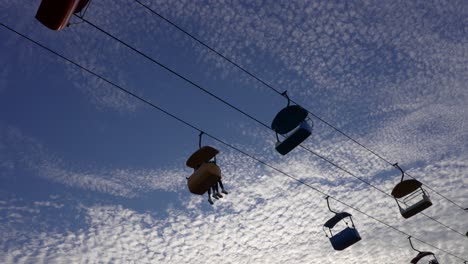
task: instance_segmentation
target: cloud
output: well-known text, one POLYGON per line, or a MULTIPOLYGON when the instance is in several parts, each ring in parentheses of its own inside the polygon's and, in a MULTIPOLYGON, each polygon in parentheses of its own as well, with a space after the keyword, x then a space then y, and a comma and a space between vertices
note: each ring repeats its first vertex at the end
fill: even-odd
MULTIPOLYGON (((3 262, 34 262, 43 261, 57 263, 68 261, 84 263, 92 263, 97 261, 116 262, 204 263, 224 261, 230 263, 282 263, 286 262, 329 263, 345 262, 350 263, 406 263, 416 254, 409 247, 406 237, 336 203, 331 206, 337 210, 344 209, 352 213, 363 240, 343 252, 335 252, 324 235, 321 226, 332 214, 327 210, 323 197, 272 172, 265 173, 262 168, 252 169, 252 162, 245 162, 241 168, 233 162, 222 168, 227 171, 226 182, 231 193, 216 203, 213 209, 200 210, 206 202, 196 196, 189 196, 179 201, 183 206, 178 209, 167 208, 168 215, 162 218, 151 212, 137 212, 119 205, 85 207, 86 227, 75 231, 55 232, 33 232, 27 242, 9 248, 3 258, 3 262), (244 171, 249 170, 257 180, 245 179, 238 175, 251 176, 244 171), (198 210, 188 210, 193 202, 197 204, 198 210)), ((349 188, 342 186, 337 192, 340 197, 374 215, 443 248, 460 255, 467 254, 463 240, 452 236, 444 230, 419 216, 401 226, 403 221, 392 201, 374 203, 383 200, 378 192, 356 191, 351 195, 342 191, 349 188)), ((440 214, 447 212, 455 213, 454 208, 435 205, 440 214)), ((454 259, 438 253, 438 258, 445 263, 459 263, 454 259)), ((294 167, 299 172, 306 169, 302 162, 297 162, 294 167)), ((418 248, 432 250, 419 242, 418 248)), ((40 207, 45 201, 33 205, 40 207)))
MULTIPOLYGON (((467 200, 466 125, 466 52, 463 10, 458 3, 436 6, 431 4, 367 3, 289 2, 264 5, 260 2, 240 3, 159 1, 155 7, 243 65, 290 92, 293 98, 303 98, 304 105, 329 120, 393 161, 397 161, 414 176, 459 203, 467 200)), ((229 194, 210 208, 203 197, 189 195, 183 177, 188 171, 181 168, 143 168, 84 166, 50 151, 30 134, 13 127, 3 127, 0 131, 0 168, 11 173, 21 167, 29 168, 33 175, 87 194, 107 194, 112 198, 52 195, 48 198, 34 199, 23 193, 10 200, 11 191, 3 190, 0 197, 1 263, 37 262, 58 263, 130 262, 147 263, 402 263, 407 262, 416 254, 409 247, 406 237, 332 200, 332 208, 351 212, 363 240, 343 252, 334 252, 322 230, 322 225, 331 215, 322 196, 276 172, 222 147, 219 159, 229 194), (148 203, 155 203, 153 194, 173 194, 177 197, 155 210, 144 210, 125 203, 136 198, 148 203)), ((392 199, 299 149, 281 159, 272 149, 274 134, 234 120, 230 128, 247 139, 235 145, 261 156, 277 167, 326 192, 406 232, 465 258, 468 253, 464 239, 420 215, 404 221, 392 199)), ((234 81, 253 83, 247 79, 238 80, 237 72, 217 58, 202 50, 141 9, 122 8, 130 4, 121 2, 107 6, 108 2, 95 2, 88 16, 152 54, 174 63, 174 44, 181 50, 195 53, 186 63, 215 65, 206 69, 205 74, 222 73, 217 81, 236 77, 234 81)), ((34 36, 53 43, 62 51, 92 68, 128 86, 137 87, 141 80, 130 72, 121 70, 124 63, 146 69, 151 67, 86 26, 77 26, 61 33, 39 31, 23 21, 20 28, 29 28, 34 36), (68 41, 75 45, 60 46, 68 41)), ((314 134, 305 144, 316 152, 329 158, 388 193, 399 179, 399 172, 334 132, 316 120, 314 134)), ((105 88, 101 82, 91 79, 83 80, 84 74, 67 66, 63 71, 97 108, 136 112, 135 102, 105 88)), ((424 212, 462 232, 466 231, 466 214, 430 191, 434 205, 424 212)), ((441 263, 460 263, 455 259, 435 250, 441 263)), ((32 56, 37 53, 27 50, 21 56, 30 56, 34 64, 45 58, 32 56)), ((31 10, 35 8, 14 1, 4 2, 31 10)), ((416 243, 420 250, 434 250, 425 244, 416 243)))
MULTIPOLYGON (((6 199, 4 194, 0 204, 1 228, 4 233, 2 243, 5 253, 0 260, 4 263, 41 262, 57 263, 70 262, 91 263, 99 261, 110 262, 139 262, 182 263, 207 262, 256 263, 313 262, 330 263, 342 262, 351 263, 403 263, 414 257, 404 236, 333 200, 330 205, 336 210, 345 210, 351 213, 363 240, 342 252, 334 252, 322 229, 323 223, 333 215, 326 207, 325 201, 321 195, 274 171, 267 169, 246 157, 223 148, 218 161, 222 169, 228 194, 209 209, 204 197, 190 195, 185 189, 185 183, 174 179, 181 177, 160 177, 156 174, 147 174, 141 170, 132 171, 114 169, 106 173, 99 169, 87 172, 73 170, 58 158, 52 159, 45 149, 33 139, 25 136, 18 130, 10 127, 3 133, 18 150, 26 145, 31 156, 21 156, 24 163, 29 165, 36 174, 54 182, 90 192, 100 192, 130 199, 136 197, 149 199, 149 191, 178 192, 179 196, 172 204, 155 211, 142 211, 113 202, 99 203, 80 202, 80 197, 49 196, 49 199, 31 200, 22 198, 6 199), (72 216, 76 214, 81 222, 78 228, 72 226, 77 220, 72 217, 55 218, 64 214, 72 216), (42 226, 33 230, 25 227, 40 219, 42 226)), ((416 216, 408 221, 401 218, 393 200, 341 173, 330 173, 330 169, 319 160, 297 150, 273 165, 367 213, 415 236, 461 256, 467 253, 461 238, 422 216, 416 216)), ((448 159, 409 171, 412 175, 429 183, 434 188, 453 195, 453 199, 460 202, 467 198, 465 190, 467 183, 464 174, 468 165, 464 159, 456 160, 448 159)), ((458 230, 467 229, 463 222, 456 220, 464 217, 464 212, 455 208, 433 193, 434 206, 425 211, 430 215, 458 230)), ((388 192, 395 183, 395 177, 375 178, 370 177, 373 183, 388 192)), ((456 260, 419 243, 418 248, 434 251, 443 263, 457 263, 456 260)), ((353 152, 353 145, 342 141, 340 151, 353 152)), ((369 165, 359 169, 378 173, 389 173, 369 165)), ((166 175, 181 175, 179 169, 167 169, 166 175)), ((354 155, 359 159, 359 149, 354 155)))
POLYGON ((24 135, 18 128, 3 126, 0 134, 2 135, 0 139, 2 143, 7 146, 2 151, 0 148, 0 155, 12 158, 3 161, 0 165, 11 171, 16 167, 25 168, 34 172, 34 174, 44 178, 70 187, 130 198, 139 196, 144 193, 156 190, 171 191, 177 190, 184 182, 184 178, 179 176, 186 173, 182 170, 168 170, 157 168, 151 168, 145 169, 93 167, 86 166, 72 165, 53 154, 48 152, 46 148, 34 138, 24 135))
MULTIPOLYGON (((370 125, 368 115, 376 115, 373 110, 378 107, 395 106, 391 99, 398 97, 401 107, 408 107, 420 96, 436 96, 447 91, 439 86, 450 86, 457 82, 464 72, 466 47, 434 33, 434 27, 430 24, 437 24, 437 29, 457 38, 457 30, 466 24, 458 3, 436 7, 429 3, 404 6, 398 4, 366 3, 357 4, 343 3, 306 3, 296 2, 283 5, 245 5, 241 3, 212 3, 200 5, 195 2, 183 4, 161 2, 152 7, 190 32, 281 90, 289 90, 292 98, 312 98, 312 100, 299 100, 328 119, 337 120, 345 125, 362 124, 370 125), (422 7, 432 14, 437 14, 436 19, 427 24, 432 17, 421 11, 422 7), (448 24, 446 17, 441 13, 448 13, 454 16, 448 24), (211 10, 217 10, 213 15, 211 10)), ((200 51, 200 57, 231 76, 249 83, 249 89, 256 88, 247 76, 241 73, 212 53, 200 51)), ((458 95, 466 97, 463 89, 458 89, 458 95)), ((206 67, 208 76, 212 77, 211 67, 206 67)), ((456 89, 448 89, 453 93, 456 89)))

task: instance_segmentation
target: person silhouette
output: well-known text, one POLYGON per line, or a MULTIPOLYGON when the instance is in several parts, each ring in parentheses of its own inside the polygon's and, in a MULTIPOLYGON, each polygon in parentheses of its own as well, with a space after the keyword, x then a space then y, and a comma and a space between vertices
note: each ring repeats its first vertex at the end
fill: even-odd
POLYGON ((225 189, 221 180, 221 179, 211 187, 213 193, 213 197, 216 199, 223 198, 219 191, 219 187, 221 187, 221 192, 225 194, 229 194, 228 193, 225 189))

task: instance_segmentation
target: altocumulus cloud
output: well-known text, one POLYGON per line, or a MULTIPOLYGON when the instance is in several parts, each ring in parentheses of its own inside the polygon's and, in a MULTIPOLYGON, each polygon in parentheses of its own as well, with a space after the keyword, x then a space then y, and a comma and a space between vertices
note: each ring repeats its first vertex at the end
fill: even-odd
MULTIPOLYGON (((404 162, 410 173, 456 201, 467 201, 466 155, 467 122, 465 106, 468 102, 466 90, 466 34, 460 34, 466 26, 466 5, 456 3, 439 6, 431 4, 369 3, 351 4, 326 2, 274 4, 269 5, 213 2, 201 4, 193 1, 161 1, 151 6, 173 17, 243 65, 256 69, 296 97, 321 98, 304 104, 309 108, 321 110, 327 118, 348 129, 367 145, 384 153, 392 160, 404 162), (268 67, 259 67, 254 58, 260 52, 281 66, 280 74, 270 72, 268 67)), ((207 209, 205 198, 191 196, 187 193, 183 176, 190 172, 182 168, 156 169, 88 167, 83 168, 48 151, 46 146, 15 128, 2 128, 0 146, 2 177, 8 177, 16 168, 24 166, 43 179, 86 192, 105 194, 124 199, 150 199, 152 193, 175 194, 177 198, 157 212, 141 210, 112 201, 79 202, 82 197, 51 197, 39 200, 18 197, 10 199, 8 190, 0 202, 2 263, 94 263, 98 262, 145 263, 406 263, 414 256, 405 237, 333 201, 334 208, 351 212, 364 240, 344 252, 334 252, 320 227, 331 216, 321 195, 224 148, 220 157, 230 194, 211 209, 207 209), (56 219, 56 215, 67 214, 71 210, 78 218, 56 219), (84 224, 78 228, 73 225, 78 220, 84 224), (42 225, 31 229, 40 218, 42 225)), ((403 221, 393 200, 299 150, 281 160, 266 158, 278 167, 348 203, 413 235, 466 258, 467 253, 466 240, 422 216, 403 221)), ((314 140, 305 144, 363 177, 388 193, 399 178, 399 174, 366 152, 317 124, 314 140)), ((71 39, 83 46, 62 47, 61 51, 124 84, 131 84, 130 74, 119 69, 125 63, 140 63, 121 48, 84 27, 75 27, 56 38, 71 39), (90 47, 98 49, 103 52, 91 52, 90 47)), ((170 35, 169 31, 160 30, 160 22, 143 17, 143 11, 124 12, 128 3, 119 0, 113 13, 103 8, 107 2, 97 2, 89 15, 103 25, 114 25, 121 16, 132 16, 132 33, 125 27, 111 27, 124 37, 143 36, 131 41, 150 52, 160 51, 154 39, 170 35)), ((92 88, 103 84, 94 80, 82 81, 83 74, 67 67, 67 75, 95 106, 125 111, 136 111, 136 102, 110 90, 92 88)), ((466 215, 433 193, 434 205, 425 213, 462 232, 466 231, 466 215)), ((197 51, 198 60, 212 63, 228 77, 235 73, 231 67, 202 51, 197 51)), ((272 135, 265 132, 251 133, 247 124, 243 133, 271 148, 272 135)), ((34 7, 13 1, 3 1, 2 5, 18 13, 27 10, 32 15, 34 7)), ((455 259, 435 250, 442 263, 460 263, 455 259)), ((417 245, 420 249, 433 250, 423 245, 417 245)), ((23 22, 20 26, 26 28, 32 26, 23 22)))
MULTIPOLYGON (((10 228, 3 240, 5 251, 2 261, 6 263, 39 262, 59 263, 66 262, 93 263, 101 261, 107 262, 172 263, 205 263, 223 261, 229 263, 282 263, 286 262, 329 263, 345 262, 350 263, 403 263, 412 258, 413 252, 409 250, 405 237, 335 202, 332 206, 338 210, 346 210, 352 213, 363 238, 361 242, 342 252, 334 252, 322 231, 321 225, 332 215, 327 210, 323 197, 275 172, 269 171, 243 157, 226 150, 220 157, 227 184, 231 191, 227 198, 217 203, 213 210, 200 210, 207 201, 184 193, 180 196, 175 207, 168 206, 163 217, 159 213, 143 212, 119 205, 81 205, 74 199, 64 199, 67 204, 57 203, 57 197, 31 203, 8 200, 2 201, 2 214, 8 218, 10 228), (80 214, 84 219, 84 226, 77 229, 68 227, 60 231, 51 231, 47 226, 52 216, 41 210, 43 206, 58 211, 71 207, 81 208, 80 214), (45 221, 46 228, 35 230, 20 229, 40 213, 45 221), (16 237, 28 237, 21 243, 14 243, 16 237)), ((291 173, 360 209, 427 241, 435 241, 436 245, 461 255, 466 254, 463 240, 421 216, 403 223, 393 201, 366 187, 351 183, 337 186, 336 181, 342 181, 343 175, 333 176, 312 158, 294 154, 286 161, 275 165, 291 173)), ((460 192, 460 185, 467 185, 462 175, 467 166, 466 162, 450 160, 412 171, 415 176, 426 176, 425 180, 458 194, 454 198, 466 199, 466 193, 460 192), (441 182, 440 175, 450 174, 454 180, 441 182), (434 173, 437 166, 443 167, 442 172, 434 173)), ((435 196, 436 205, 427 212, 453 216, 442 219, 454 227, 464 227, 455 220, 464 216, 435 196)), ((116 192, 105 184, 90 191, 107 192, 115 196, 134 192, 132 184, 121 186, 129 191, 116 192)), ((394 181, 393 177, 381 183, 384 189, 390 189, 394 181)), ((444 263, 456 263, 454 259, 439 255, 444 263)), ((73 180, 69 183, 74 187, 83 188, 81 184, 73 180)), ((163 185, 159 187, 169 191, 174 191, 170 185, 163 185)), ((65 219, 60 223, 66 227, 69 220, 65 219)), ((173 173, 181 173, 177 168, 173 173)), ((103 184, 98 181, 95 185, 103 184)))

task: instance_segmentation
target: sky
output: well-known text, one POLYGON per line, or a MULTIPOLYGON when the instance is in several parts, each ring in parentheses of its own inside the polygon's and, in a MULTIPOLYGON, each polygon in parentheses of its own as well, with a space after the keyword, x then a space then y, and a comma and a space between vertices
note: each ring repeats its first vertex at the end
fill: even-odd
MULTIPOLYGON (((41 1, 1 0, 0 22, 27 36, 210 134, 339 200, 331 200, 332 209, 351 213, 362 240, 343 251, 334 251, 321 226, 334 214, 329 212, 323 195, 207 136, 202 137, 202 144, 220 149, 217 158, 228 194, 211 206, 205 196, 190 194, 185 180, 193 171, 185 166, 186 159, 198 148, 198 132, 13 33, 0 26, 0 255, 0 263, 372 263, 408 263, 418 253, 411 249, 406 235, 384 225, 375 218, 438 248, 413 240, 416 249, 434 252, 441 263, 464 263, 447 252, 468 260, 468 237, 461 235, 468 231, 467 213, 429 189, 434 206, 409 219, 403 219, 394 200, 376 189, 389 193, 400 180, 400 172, 387 163, 312 116, 313 133, 302 145, 356 176, 352 176, 299 147, 283 157, 274 150, 276 138, 272 131, 124 46, 77 18, 73 18, 71 26, 58 32, 47 29, 33 18, 41 1), (368 181, 375 189, 355 177, 368 181)), ((293 100, 391 162, 398 162, 405 171, 462 207, 468 207, 468 4, 464 1, 227 1, 174 1, 158 0, 143 2, 279 91, 286 91, 293 100)), ((84 18, 261 122, 269 125, 277 112, 287 105, 287 100, 244 73, 132 0, 101 0, 92 2, 84 18)))

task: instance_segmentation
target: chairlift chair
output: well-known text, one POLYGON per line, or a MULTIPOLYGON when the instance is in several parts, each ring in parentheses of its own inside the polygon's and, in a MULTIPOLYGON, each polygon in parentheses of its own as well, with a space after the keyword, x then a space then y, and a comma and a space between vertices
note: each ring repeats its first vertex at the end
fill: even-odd
POLYGON ((416 257, 412 259, 410 263, 415 264, 416 264, 424 258, 431 256, 432 259, 428 259, 429 262, 426 263, 431 264, 437 264, 439 263, 437 259, 435 258, 435 254, 434 254, 431 252, 419 252, 417 256, 416 257))
POLYGON ((433 205, 428 194, 422 187, 422 183, 415 179, 404 180, 404 172, 397 163, 393 165, 400 170, 402 174, 401 182, 396 185, 392 190, 391 194, 395 199, 399 208, 401 214, 406 220, 433 205), (413 201, 421 196, 422 194, 422 199, 420 199, 416 202, 413 201))
POLYGON ((425 263, 432 264, 439 264, 439 263, 434 253, 426 251, 420 251, 414 248, 414 247, 411 240, 411 235, 408 239, 413 250, 414 250, 419 253, 417 255, 417 256, 413 258, 410 262, 412 264, 423 263, 423 262, 419 262, 424 259, 424 264, 425 263), (428 262, 425 261, 427 260, 428 262), (428 258, 429 256, 429 260, 428 258))
POLYGON ((290 100, 285 91, 283 94, 288 100, 288 104, 287 107, 283 108, 275 117, 272 122, 271 127, 276 133, 277 141, 275 148, 280 154, 285 155, 299 145, 306 139, 311 135, 312 130, 312 126, 308 122, 308 113, 305 109, 298 105, 290 105, 290 100), (281 142, 277 134, 285 135, 285 139, 281 142))
POLYGON ((206 192, 221 179, 221 170, 216 164, 215 158, 219 151, 211 146, 205 146, 200 148, 190 156, 186 163, 187 166, 194 169, 193 174, 189 177, 187 182, 188 186, 190 192, 194 194, 202 195, 206 192), (215 159, 212 161, 210 160, 215 159))
POLYGON ((328 209, 332 212, 336 214, 326 222, 323 227, 324 231, 326 235, 329 239, 334 249, 340 251, 345 249, 352 245, 361 240, 361 238, 354 224, 352 219, 352 215, 346 212, 336 212, 330 209, 329 202, 329 197, 327 197, 327 203, 328 209), (342 220, 346 224, 346 228, 335 234, 333 234, 332 229, 342 220))
POLYGON ((75 13, 80 13, 87 4, 88 4, 89 0, 42 0, 40 5, 36 14, 36 18, 44 25, 50 29, 58 31, 62 29, 67 26, 71 17, 75 13))

